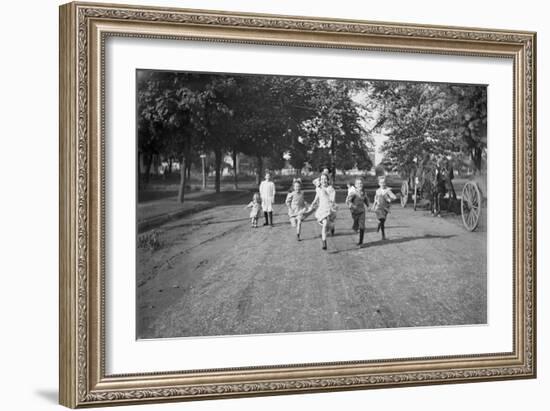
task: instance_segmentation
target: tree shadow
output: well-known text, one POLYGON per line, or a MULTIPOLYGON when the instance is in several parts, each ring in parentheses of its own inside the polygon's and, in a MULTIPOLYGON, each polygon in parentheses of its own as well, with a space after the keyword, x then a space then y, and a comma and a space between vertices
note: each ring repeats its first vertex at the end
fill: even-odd
MULTIPOLYGON (((218 206, 226 206, 243 204, 243 202, 251 201, 254 191, 244 190, 224 190, 218 193, 214 192, 199 192, 185 193, 188 194, 194 194, 185 198, 185 202, 201 202, 214 203, 218 206)), ((154 195, 139 197, 138 195, 138 205, 149 203, 161 200, 169 200, 177 203, 177 191, 162 191, 154 195)))
POLYGON ((328 233, 327 238, 337 237, 350 236, 354 236, 359 234, 352 231, 335 231, 334 235, 329 234, 328 233))
MULTIPOLYGON (((351 236, 359 235, 359 231, 356 232, 351 229, 340 229, 340 231, 339 232, 337 228, 334 236, 328 234, 328 237, 351 236)), ((367 227, 365 229, 365 234, 373 233, 377 232, 377 228, 367 227)), ((389 227, 386 227, 386 229, 391 228, 407 228, 410 226, 393 226, 389 227)))
POLYGON ((344 252, 352 251, 356 251, 360 249, 365 249, 373 247, 388 245, 393 244, 399 244, 417 240, 446 239, 456 237, 456 235, 434 235, 429 234, 422 236, 410 236, 384 240, 379 240, 371 242, 367 242, 360 246, 356 246, 352 248, 328 252, 331 254, 338 254, 344 252))
POLYGON ((250 218, 241 218, 239 219, 225 220, 221 220, 207 219, 207 221, 200 221, 185 223, 183 223, 175 225, 171 225, 165 229, 171 229, 169 230, 187 227, 198 226, 204 226, 208 225, 228 223, 241 222, 247 221, 250 222, 250 218))

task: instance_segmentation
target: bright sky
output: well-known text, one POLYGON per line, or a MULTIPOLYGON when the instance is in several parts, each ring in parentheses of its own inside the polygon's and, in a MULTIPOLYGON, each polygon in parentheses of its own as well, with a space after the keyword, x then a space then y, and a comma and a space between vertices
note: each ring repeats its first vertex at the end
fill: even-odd
MULTIPOLYGON (((373 135, 374 142, 375 158, 375 165, 378 165, 382 159, 383 156, 380 151, 382 145, 387 138, 384 134, 377 133, 373 135)), ((366 92, 359 92, 353 96, 353 100, 354 100, 360 104, 365 104, 367 96, 366 92)), ((370 125, 368 120, 365 120, 365 128, 368 129, 372 127, 372 122, 370 125)))
POLYGON ((388 137, 384 135, 378 133, 374 135, 375 155, 375 165, 378 165, 382 159, 382 154, 380 153, 380 149, 382 145, 387 138, 388 137))

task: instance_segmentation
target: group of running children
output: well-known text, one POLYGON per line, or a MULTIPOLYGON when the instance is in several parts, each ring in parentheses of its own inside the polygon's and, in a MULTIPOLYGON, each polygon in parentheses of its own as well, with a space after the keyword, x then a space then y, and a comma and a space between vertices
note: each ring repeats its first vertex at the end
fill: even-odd
MULTIPOLYGON (((315 217, 321 227, 322 250, 327 250, 327 233, 334 235, 337 206, 335 199, 336 191, 330 182, 329 172, 325 171, 313 181, 315 186, 316 194, 312 203, 308 205, 304 199, 304 193, 302 189, 302 181, 294 178, 291 190, 288 194, 285 202, 287 207, 291 225, 296 228, 296 237, 300 242, 301 226, 304 220, 315 210, 315 217)), ((386 240, 385 229, 385 223, 391 202, 397 198, 387 185, 384 176, 379 176, 378 181, 379 188, 375 192, 374 201, 371 207, 361 176, 355 179, 355 184, 348 184, 346 203, 350 210, 353 221, 353 229, 359 236, 357 245, 362 246, 364 239, 366 212, 370 206, 378 220, 377 232, 381 232, 382 240, 386 240)), ((258 227, 258 221, 263 210, 265 221, 264 226, 273 226, 273 206, 275 198, 275 185, 271 179, 271 175, 268 171, 259 188, 259 193, 255 193, 247 208, 251 208, 250 215, 252 228, 258 227)))

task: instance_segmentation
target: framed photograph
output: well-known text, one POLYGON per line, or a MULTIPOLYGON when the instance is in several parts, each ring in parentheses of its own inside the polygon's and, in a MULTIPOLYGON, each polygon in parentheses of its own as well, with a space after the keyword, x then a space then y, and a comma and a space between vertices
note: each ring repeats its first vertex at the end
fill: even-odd
POLYGON ((69 2, 60 7, 60 403, 70 408, 137 403, 532 378, 536 377, 536 33, 451 27, 69 2))

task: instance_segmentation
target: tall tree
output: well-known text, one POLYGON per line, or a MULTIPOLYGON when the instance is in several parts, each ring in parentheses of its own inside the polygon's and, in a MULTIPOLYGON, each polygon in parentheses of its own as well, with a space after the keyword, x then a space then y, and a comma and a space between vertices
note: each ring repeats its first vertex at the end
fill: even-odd
POLYGON ((453 123, 456 136, 462 139, 463 143, 463 151, 469 154, 475 168, 476 172, 480 172, 482 168, 482 157, 487 148, 487 88, 484 86, 462 85, 449 85, 450 93, 450 98, 454 100, 458 106, 458 114, 453 123))
POLYGON ((188 160, 195 145, 200 145, 200 141, 205 133, 203 121, 206 101, 209 95, 202 87, 201 78, 196 74, 190 73, 168 72, 140 71, 138 75, 138 137, 140 149, 149 154, 154 153, 161 153, 168 157, 176 157, 180 163, 180 182, 178 196, 178 201, 183 202, 186 183, 186 160, 188 160))
POLYGON ((240 98, 236 108, 237 116, 239 147, 242 152, 256 158, 257 166, 257 183, 261 179, 266 161, 279 167, 283 160, 283 156, 290 145, 291 134, 289 130, 293 121, 289 112, 291 108, 287 99, 291 99, 294 94, 288 92, 293 82, 291 78, 264 76, 251 76, 243 78, 240 84, 240 98))
POLYGON ((460 145, 448 124, 457 116, 458 105, 449 100, 448 92, 441 85, 422 83, 388 82, 377 82, 372 84, 371 97, 377 102, 379 117, 376 131, 380 131, 388 137, 382 147, 385 164, 392 169, 408 175, 416 165, 415 161, 429 154, 442 155, 451 153, 460 149, 460 145))
POLYGON ((315 156, 328 152, 330 157, 328 162, 333 173, 338 169, 350 169, 357 166, 370 169, 372 165, 368 154, 372 149, 372 139, 366 132, 362 124, 363 118, 360 105, 353 98, 355 91, 355 83, 345 80, 313 80, 313 90, 309 103, 313 109, 313 115, 303 123, 302 128, 306 136, 306 143, 310 148, 312 155, 312 165, 319 161, 315 156))
POLYGON ((221 174, 223 158, 226 151, 236 147, 236 142, 238 134, 235 127, 236 123, 234 120, 235 112, 235 106, 239 103, 240 95, 239 84, 235 77, 229 76, 209 75, 206 83, 205 90, 207 97, 205 104, 205 136, 204 149, 209 149, 213 151, 215 156, 214 166, 215 170, 215 190, 218 194, 221 190, 221 174))
POLYGON ((451 155, 458 156, 458 153, 465 152, 470 154, 477 170, 481 169, 481 159, 486 146, 486 88, 482 86, 456 85, 427 83, 394 82, 369 82, 368 87, 369 97, 375 108, 376 116, 371 132, 380 132, 388 137, 382 148, 385 166, 408 175, 424 158, 451 155))

